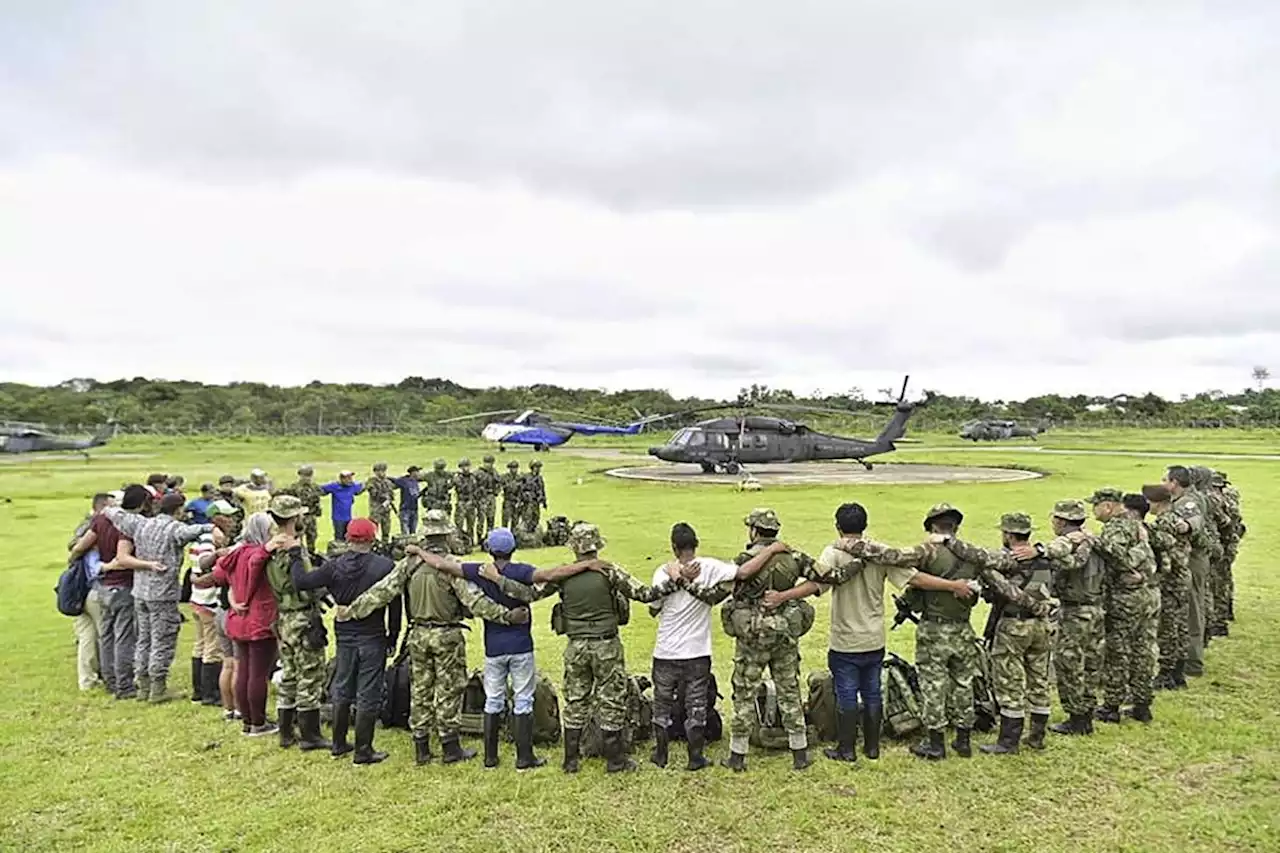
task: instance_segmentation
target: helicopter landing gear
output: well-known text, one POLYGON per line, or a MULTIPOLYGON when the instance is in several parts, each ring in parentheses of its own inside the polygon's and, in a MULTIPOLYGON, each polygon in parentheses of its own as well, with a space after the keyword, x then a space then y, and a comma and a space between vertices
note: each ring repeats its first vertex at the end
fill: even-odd
POLYGON ((731 475, 737 475, 741 470, 740 466, 736 461, 727 462, 724 467, 725 472, 731 475))
POLYGON ((544 443, 540 443, 535 445, 535 452, 549 452, 549 445, 544 443))
POLYGON ((864 460, 858 460, 864 467, 866 471, 873 471, 873 464, 864 460))
POLYGON ((504 444, 499 443, 498 448, 498 449, 500 453, 504 453, 506 452, 506 448, 504 444))
POLYGON ((700 464, 702 472, 706 474, 714 474, 716 471, 716 467, 714 463, 704 462, 700 464))

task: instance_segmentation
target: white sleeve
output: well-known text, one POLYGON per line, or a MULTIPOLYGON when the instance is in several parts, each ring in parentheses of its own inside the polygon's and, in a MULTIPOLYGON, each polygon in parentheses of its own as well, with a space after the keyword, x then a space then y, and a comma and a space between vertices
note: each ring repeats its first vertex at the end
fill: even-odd
POLYGON ((699 558, 699 562, 702 568, 702 574, 698 582, 705 586, 713 586, 736 579, 739 566, 733 563, 711 558, 699 558))

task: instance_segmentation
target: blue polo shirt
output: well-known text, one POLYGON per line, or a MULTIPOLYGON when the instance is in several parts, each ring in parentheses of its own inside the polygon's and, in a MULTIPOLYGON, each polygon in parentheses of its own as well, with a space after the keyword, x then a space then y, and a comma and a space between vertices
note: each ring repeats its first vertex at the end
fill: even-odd
POLYGON ((213 501, 202 498, 196 498, 187 503, 186 510, 190 513, 191 517, 190 523, 197 524, 204 524, 209 523, 209 519, 207 515, 207 510, 213 501))
POLYGON ((331 482, 320 487, 321 492, 331 496, 331 517, 334 522, 348 522, 352 520, 352 512, 355 496, 363 492, 365 484, 354 482, 348 486, 338 482, 331 482))
MULTIPOLYGON (((516 625, 505 625, 484 620, 485 656, 492 657, 533 653, 534 649, 530 624, 516 625)), ((503 594, 498 586, 479 576, 480 563, 462 563, 462 569, 467 580, 477 585, 487 596, 503 606, 512 609, 529 605, 503 594)), ((521 583, 532 585, 535 567, 527 564, 511 562, 499 569, 503 576, 521 583)))

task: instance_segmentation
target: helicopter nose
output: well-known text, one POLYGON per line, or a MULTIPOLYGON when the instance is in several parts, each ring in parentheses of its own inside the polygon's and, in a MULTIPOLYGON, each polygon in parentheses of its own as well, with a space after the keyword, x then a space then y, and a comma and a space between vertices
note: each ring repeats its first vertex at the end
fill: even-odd
POLYGON ((661 447, 653 446, 648 449, 648 455, 656 457, 660 457, 660 453, 661 447))

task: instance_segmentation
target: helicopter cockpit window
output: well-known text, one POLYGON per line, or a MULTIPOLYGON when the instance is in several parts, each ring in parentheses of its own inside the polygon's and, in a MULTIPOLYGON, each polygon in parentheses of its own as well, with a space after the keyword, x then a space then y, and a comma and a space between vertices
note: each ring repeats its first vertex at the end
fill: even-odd
POLYGON ((691 433, 688 439, 688 446, 693 447, 700 447, 704 445, 706 440, 705 433, 699 430, 695 431, 690 431, 691 433))
POLYGON ((675 446, 684 446, 688 443, 691 430, 687 429, 683 429, 674 434, 669 443, 675 446))

